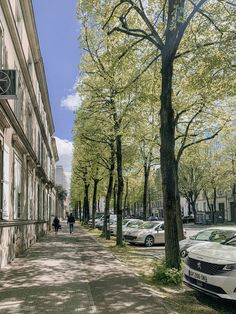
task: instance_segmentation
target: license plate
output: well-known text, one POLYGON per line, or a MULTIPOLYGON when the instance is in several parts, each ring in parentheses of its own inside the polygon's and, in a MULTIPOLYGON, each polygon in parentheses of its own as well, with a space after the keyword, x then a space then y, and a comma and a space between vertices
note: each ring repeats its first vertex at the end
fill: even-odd
POLYGON ((199 280, 203 282, 207 282, 207 276, 204 275, 200 273, 195 272, 191 270, 189 270, 189 276, 197 280, 197 281, 199 280))

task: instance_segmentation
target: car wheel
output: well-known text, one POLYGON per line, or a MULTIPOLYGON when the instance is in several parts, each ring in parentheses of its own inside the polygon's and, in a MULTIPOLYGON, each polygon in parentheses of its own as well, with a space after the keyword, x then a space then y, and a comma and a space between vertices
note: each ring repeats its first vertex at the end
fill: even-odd
POLYGON ((150 247, 153 246, 154 242, 154 238, 151 236, 147 236, 145 240, 145 243, 144 243, 146 247, 150 247))
POLYGON ((187 252, 184 248, 184 250, 181 250, 180 253, 181 258, 185 258, 187 256, 187 252))

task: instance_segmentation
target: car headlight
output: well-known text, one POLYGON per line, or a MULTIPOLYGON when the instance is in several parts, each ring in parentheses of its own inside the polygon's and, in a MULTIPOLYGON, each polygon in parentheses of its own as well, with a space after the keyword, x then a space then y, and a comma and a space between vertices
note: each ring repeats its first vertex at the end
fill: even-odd
POLYGON ((224 266, 222 270, 225 271, 229 271, 236 270, 236 264, 228 264, 224 266))

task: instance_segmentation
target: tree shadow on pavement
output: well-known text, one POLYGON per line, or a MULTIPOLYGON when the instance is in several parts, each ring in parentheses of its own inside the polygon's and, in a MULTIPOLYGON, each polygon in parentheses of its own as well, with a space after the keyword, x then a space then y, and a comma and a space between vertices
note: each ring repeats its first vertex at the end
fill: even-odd
POLYGON ((93 239, 84 233, 80 232, 73 235, 62 233, 57 235, 51 234, 43 238, 30 249, 25 255, 17 259, 0 272, 0 313, 9 314, 28 313, 32 314, 45 313, 133 313, 169 313, 159 300, 157 295, 138 282, 137 278, 122 265, 112 254, 105 250, 93 239))

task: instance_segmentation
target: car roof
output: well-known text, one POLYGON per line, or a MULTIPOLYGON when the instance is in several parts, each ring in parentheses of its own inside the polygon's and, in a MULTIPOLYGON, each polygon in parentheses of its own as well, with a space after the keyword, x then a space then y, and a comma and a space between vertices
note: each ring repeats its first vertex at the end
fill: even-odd
MULTIPOLYGON (((232 231, 236 231, 236 226, 214 226, 216 227, 211 227, 203 229, 202 228, 202 232, 204 230, 224 230, 228 231, 226 230, 232 231)), ((200 229, 199 232, 201 231, 200 229)))
POLYGON ((144 221, 144 223, 152 223, 157 225, 162 224, 165 222, 163 221, 157 221, 151 220, 153 221, 144 221))

